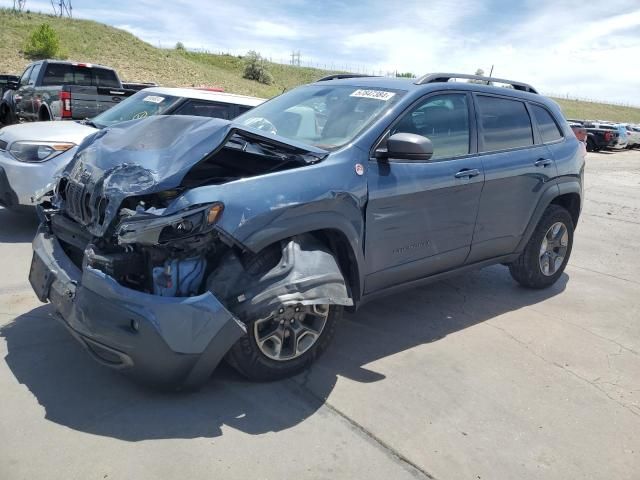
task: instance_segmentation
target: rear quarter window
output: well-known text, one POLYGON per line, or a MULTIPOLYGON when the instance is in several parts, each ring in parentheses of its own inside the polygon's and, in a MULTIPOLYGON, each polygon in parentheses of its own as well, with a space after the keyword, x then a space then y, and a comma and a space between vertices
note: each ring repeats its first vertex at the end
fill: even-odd
POLYGON ((563 135, 555 120, 549 111, 543 107, 536 105, 531 105, 533 113, 536 119, 543 143, 549 143, 557 141, 563 138, 563 135))
POLYGON ((481 150, 487 152, 504 150, 529 146, 533 146, 533 133, 531 119, 523 101, 479 95, 476 98, 480 116, 481 132, 481 150))

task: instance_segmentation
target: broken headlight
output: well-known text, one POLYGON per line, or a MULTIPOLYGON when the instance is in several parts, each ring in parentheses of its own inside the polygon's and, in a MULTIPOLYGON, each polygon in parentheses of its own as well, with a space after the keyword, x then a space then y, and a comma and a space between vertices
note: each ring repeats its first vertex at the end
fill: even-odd
POLYGON ((9 151, 16 160, 29 163, 38 163, 47 161, 74 147, 76 144, 65 142, 50 142, 28 141, 16 141, 11 146, 9 151))
POLYGON ((136 243, 146 245, 154 245, 184 238, 211 230, 222 213, 224 204, 216 202, 211 204, 194 207, 166 216, 141 213, 129 217, 121 222, 117 229, 118 244, 127 244, 136 243))

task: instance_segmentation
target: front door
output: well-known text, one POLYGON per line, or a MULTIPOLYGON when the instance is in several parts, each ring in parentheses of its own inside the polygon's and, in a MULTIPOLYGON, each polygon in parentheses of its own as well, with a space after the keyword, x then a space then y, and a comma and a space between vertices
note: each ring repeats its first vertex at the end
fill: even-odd
MULTIPOLYGON (((30 74, 33 68, 31 65, 23 73, 20 79, 18 88, 14 94, 14 98, 15 104, 16 114, 19 118, 24 119, 25 117, 25 107, 24 96, 27 91, 29 82, 30 74)), ((29 96, 29 105, 31 101, 29 96)))
POLYGON ((366 213, 365 257, 367 266, 365 293, 371 293, 387 287, 417 279, 462 265, 469 254, 484 177, 481 162, 475 153, 475 136, 470 93, 447 93, 428 96, 404 113, 391 128, 387 135, 404 132, 426 136, 432 141, 435 155, 428 161, 413 161, 393 159, 371 160, 368 173, 368 186, 369 196, 366 213))

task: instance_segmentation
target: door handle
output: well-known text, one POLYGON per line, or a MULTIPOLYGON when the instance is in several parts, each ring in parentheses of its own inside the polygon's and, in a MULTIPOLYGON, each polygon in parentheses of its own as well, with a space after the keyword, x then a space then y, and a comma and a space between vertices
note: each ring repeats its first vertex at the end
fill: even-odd
POLYGON ((554 162, 550 159, 540 159, 536 161, 534 165, 537 167, 546 167, 552 164, 554 162))
POLYGON ((480 170, 478 169, 463 169, 461 170, 455 174, 455 178, 461 179, 464 178, 471 178, 480 175, 480 170))

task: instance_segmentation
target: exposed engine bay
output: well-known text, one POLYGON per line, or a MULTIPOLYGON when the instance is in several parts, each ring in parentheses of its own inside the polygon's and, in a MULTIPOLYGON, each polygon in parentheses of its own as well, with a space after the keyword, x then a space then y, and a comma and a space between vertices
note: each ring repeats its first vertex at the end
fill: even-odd
MULTIPOLYGON (((44 211, 50 229, 69 257, 80 269, 87 266, 107 274, 123 286, 142 292, 167 297, 187 297, 218 289, 227 298, 238 298, 239 292, 230 290, 223 277, 211 282, 212 273, 222 265, 239 278, 242 268, 254 256, 216 224, 226 209, 220 201, 176 207, 185 192, 204 186, 221 184, 316 163, 324 159, 324 153, 286 144, 250 131, 234 129, 229 123, 218 120, 171 116, 154 118, 118 130, 118 126, 99 132, 83 145, 60 179, 50 203, 44 211), (192 131, 185 136, 185 129, 192 131)), ((335 272, 342 286, 319 295, 325 297, 330 296, 343 305, 351 303, 334 260, 333 265, 326 268, 330 275, 335 272)), ((287 257, 289 273, 294 268, 291 254, 287 257)), ((289 278, 285 283, 295 285, 295 280, 289 278)))

